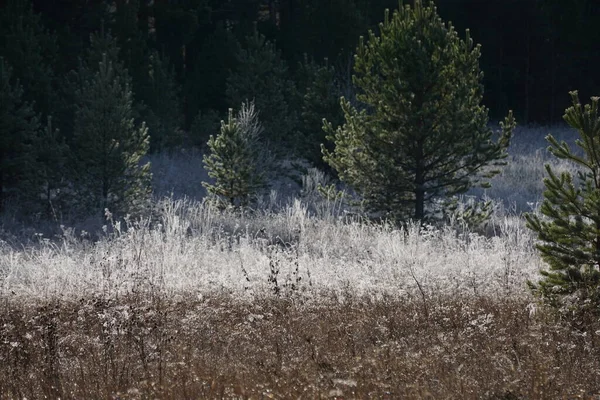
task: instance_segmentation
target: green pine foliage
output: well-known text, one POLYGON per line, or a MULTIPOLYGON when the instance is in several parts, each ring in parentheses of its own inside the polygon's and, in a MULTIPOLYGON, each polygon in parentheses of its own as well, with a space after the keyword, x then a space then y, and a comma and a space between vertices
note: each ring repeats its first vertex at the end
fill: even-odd
POLYGON ((443 23, 432 3, 425 5, 417 0, 414 7, 407 5, 394 12, 392 18, 386 9, 384 22, 379 25, 379 36, 370 31, 367 41, 361 38, 355 57, 353 82, 358 89, 356 106, 342 98, 341 104, 346 122, 335 130, 331 122, 326 121, 324 127, 336 148, 332 151, 323 148, 324 158, 338 173, 341 179, 351 185, 362 197, 367 209, 400 222, 408 219, 433 220, 448 207, 452 207, 453 197, 464 193, 474 185, 487 185, 487 179, 500 172, 494 166, 502 165, 515 123, 511 112, 502 125, 502 131, 497 141, 492 140, 494 133, 488 126, 488 111, 482 104, 483 89, 479 67, 480 47, 474 46, 467 30, 466 39, 461 40, 451 25, 443 23))
POLYGON ((132 87, 136 96, 140 88, 144 85, 147 80, 147 66, 151 56, 148 44, 148 24, 147 19, 140 18, 141 4, 140 0, 118 0, 114 2, 114 11, 109 13, 106 17, 111 21, 108 25, 119 46, 119 53, 121 62, 127 68, 132 81, 132 87))
POLYGON ((180 103, 179 88, 176 82, 174 72, 167 61, 156 52, 152 52, 149 58, 147 74, 147 81, 139 97, 144 102, 146 109, 141 113, 149 129, 150 139, 150 152, 156 152, 175 147, 183 143, 183 115, 180 103))
MULTIPOLYGON (((227 79, 231 71, 235 69, 240 48, 240 44, 231 30, 220 23, 211 34, 204 37, 196 55, 192 62, 192 69, 186 76, 183 90, 185 95, 187 114, 191 116, 192 122, 199 112, 204 115, 212 109, 223 113, 231 106, 236 106, 240 103, 230 104, 226 96, 227 79)), ((202 139, 202 146, 207 142, 208 136, 202 139)), ((216 123, 220 124, 220 117, 216 123)))
POLYGON ((267 186, 267 170, 269 162, 269 157, 261 141, 262 127, 258 119, 258 114, 253 103, 243 103, 240 111, 234 117, 233 109, 229 110, 227 121, 222 121, 220 133, 216 136, 211 135, 207 144, 209 153, 204 156, 204 163, 210 177, 214 179, 213 183, 203 182, 203 185, 211 196, 223 206, 247 206, 255 195, 267 186))
POLYGON ((150 152, 156 152, 174 147, 182 143, 183 135, 183 115, 180 98, 180 92, 176 79, 174 69, 165 55, 149 47, 148 19, 143 17, 147 6, 138 0, 120 0, 115 3, 115 9, 111 16, 110 27, 118 45, 118 56, 131 79, 131 87, 134 94, 134 109, 136 113, 136 119, 145 122, 148 128, 150 137, 150 152))
MULTIPOLYGON (((127 84, 132 87, 128 72, 120 60, 120 50, 115 39, 110 35, 103 31, 90 35, 90 44, 82 58, 80 55, 78 68, 70 71, 62 80, 60 90, 61 91, 59 109, 59 128, 63 137, 65 137, 69 145, 73 140, 75 127, 74 124, 78 101, 77 94, 83 85, 93 79, 97 71, 98 67, 105 57, 107 61, 111 62, 116 74, 127 79, 127 84)), ((138 117, 140 113, 140 109, 139 104, 134 103, 134 117, 138 117)))
POLYGON ((49 33, 42 23, 41 17, 33 12, 31 1, 27 0, 8 0, 0 11, 0 53, 13 69, 13 74, 24 88, 23 97, 34 109, 44 117, 54 113, 57 96, 54 89, 55 79, 53 66, 57 61, 57 55, 58 49, 55 36, 49 33))
POLYGON ((32 194, 35 189, 31 183, 32 178, 35 174, 35 158, 32 150, 36 135, 39 129, 39 120, 30 103, 24 100, 24 91, 18 80, 12 78, 12 69, 4 59, 0 56, 0 211, 3 211, 7 198, 19 200, 32 194))
MULTIPOLYGON (((108 209, 114 213, 128 213, 140 211, 145 205, 150 193, 151 176, 149 163, 142 164, 142 160, 149 148, 149 139, 147 130, 144 124, 137 126, 134 121, 130 80, 122 66, 106 54, 101 54, 101 61, 97 64, 90 63, 81 67, 79 73, 81 83, 76 92, 76 107, 73 144, 74 168, 78 192, 81 205, 89 209, 102 211, 108 209)), ((104 46, 92 48, 90 60, 94 60, 98 58, 94 52, 103 52, 104 46)), ((106 39, 92 43, 106 44, 106 39)))
POLYGON ((534 214, 526 214, 527 226, 537 234, 540 242, 537 246, 543 259, 549 265, 549 270, 541 272, 543 279, 537 284, 530 283, 532 289, 550 304, 557 306, 575 306, 578 311, 591 310, 597 316, 600 305, 600 117, 598 112, 599 98, 593 97, 590 104, 583 106, 579 101, 577 91, 570 93, 572 97, 572 106, 565 111, 564 119, 570 126, 578 131, 580 137, 576 142, 578 150, 574 152, 566 142, 559 142, 550 134, 546 138, 550 144, 548 149, 555 157, 572 162, 579 168, 576 179, 568 172, 556 173, 550 166, 546 165, 548 176, 544 181, 546 187, 543 203, 540 210, 542 216, 534 214))
POLYGON ((384 7, 380 3, 369 0, 365 1, 361 0, 304 0, 294 1, 293 12, 280 26, 281 47, 286 49, 286 54, 296 56, 295 60, 299 61, 304 53, 309 53, 317 59, 329 58, 336 66, 340 62, 345 62, 352 53, 356 47, 358 37, 366 32, 369 26, 368 19, 365 11, 375 9, 381 11, 384 7))
POLYGON ((293 132, 297 125, 297 116, 291 107, 296 95, 295 83, 290 79, 287 65, 273 44, 255 30, 253 35, 246 38, 246 46, 240 50, 237 56, 237 66, 228 77, 226 93, 230 107, 234 107, 246 101, 254 101, 257 109, 261 111, 261 121, 263 125, 265 138, 278 147, 291 142, 293 132))
POLYGON ((52 118, 48 116, 45 128, 40 130, 36 138, 33 150, 36 158, 36 170, 35 177, 36 187, 39 187, 39 195, 37 201, 40 211, 46 218, 57 219, 59 215, 68 207, 70 199, 67 169, 68 169, 68 160, 69 148, 64 139, 59 135, 59 130, 54 127, 52 122, 52 118))
MULTIPOLYGON (((306 57, 299 69, 300 82, 305 82, 301 104, 298 144, 298 153, 320 169, 325 169, 329 167, 323 160, 321 149, 321 144, 326 142, 326 134, 323 129, 323 119, 327 119, 333 125, 337 126, 343 123, 343 116, 339 100, 341 91, 336 81, 335 70, 325 58, 325 62, 322 66, 306 57)), ((328 150, 332 150, 332 146, 328 145, 328 150)))

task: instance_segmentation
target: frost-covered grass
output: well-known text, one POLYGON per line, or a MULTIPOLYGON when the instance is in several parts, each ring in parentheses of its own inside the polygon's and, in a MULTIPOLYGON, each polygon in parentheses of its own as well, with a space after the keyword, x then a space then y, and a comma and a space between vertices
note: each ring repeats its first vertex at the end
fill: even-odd
MULTIPOLYGON (((517 127, 509 150, 508 165, 503 168, 502 173, 492 180, 492 187, 486 191, 486 195, 492 199, 503 204, 504 208, 517 214, 536 210, 543 198, 544 185, 542 180, 546 177, 545 164, 550 164, 557 171, 575 171, 573 165, 565 161, 557 159, 547 151, 548 143, 544 138, 550 133, 558 140, 567 142, 572 148, 576 149, 575 140, 578 136, 577 132, 564 126, 555 127, 517 127)), ((482 190, 472 190, 473 194, 482 195, 482 190)))
POLYGON ((468 196, 488 196, 497 206, 488 226, 476 233, 459 226, 399 228, 365 221, 346 211, 344 203, 319 197, 315 185, 326 178, 314 171, 303 179, 303 187, 289 178, 281 181, 255 212, 220 212, 203 201, 201 154, 192 151, 152 156, 156 200, 152 216, 141 220, 107 221, 103 230, 84 232, 85 222, 64 226, 56 236, 31 227, 16 228, 15 221, 3 220, 0 235, 0 398, 359 398, 479 398, 494 399, 591 398, 600 392, 600 325, 587 329, 558 322, 551 311, 536 304, 525 283, 537 280, 544 265, 534 247, 535 238, 525 227, 522 212, 536 210, 542 198, 545 162, 562 171, 574 168, 546 153, 546 133, 572 143, 576 134, 563 128, 521 128, 515 134, 508 166, 485 193, 474 189, 468 196))
POLYGON ((451 227, 443 229, 423 228, 413 225, 405 229, 335 219, 327 221, 310 216, 306 207, 299 200, 277 212, 247 216, 223 215, 204 203, 167 199, 159 202, 160 216, 153 222, 146 220, 115 225, 107 234, 95 243, 66 230, 59 240, 40 240, 39 244, 19 250, 5 245, 0 256, 1 285, 0 296, 10 294, 32 298, 41 298, 94 296, 121 297, 135 290, 159 290, 168 294, 187 293, 206 294, 216 292, 236 293, 241 296, 290 291, 311 295, 320 292, 340 292, 351 288, 357 295, 390 296, 414 294, 419 285, 425 293, 459 294, 463 293, 504 295, 522 292, 525 280, 534 278, 541 265, 532 245, 532 237, 516 219, 506 217, 489 228, 498 234, 491 237, 468 233, 459 234, 451 227))

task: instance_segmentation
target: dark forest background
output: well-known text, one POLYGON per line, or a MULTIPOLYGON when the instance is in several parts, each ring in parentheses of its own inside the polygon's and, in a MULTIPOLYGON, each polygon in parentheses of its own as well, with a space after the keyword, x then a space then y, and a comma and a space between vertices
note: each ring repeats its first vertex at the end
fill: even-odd
MULTIPOLYGON (((77 137, 76 115, 80 120, 79 130, 83 132, 82 92, 105 55, 131 93, 136 125, 144 121, 149 130, 149 152, 157 152, 180 145, 204 147, 209 135, 218 133, 220 120, 226 117, 228 108, 238 108, 244 100, 255 100, 267 140, 277 148, 292 149, 324 169, 320 148, 325 136, 321 128, 323 117, 336 124, 342 122, 339 97, 353 98, 352 73, 353 54, 360 36, 377 29, 386 8, 397 9, 396 0, 0 0, 0 56, 3 61, 4 90, 23 113, 18 122, 4 121, 13 138, 0 140, 0 198, 25 179, 23 166, 34 165, 25 156, 35 154, 37 166, 29 168, 39 177, 40 166, 47 166, 44 184, 47 204, 56 186, 50 182, 73 182, 63 171, 81 169, 71 155, 78 153, 80 159, 88 157, 77 137), (16 139, 21 129, 32 132, 30 139, 16 139), (19 127, 21 121, 36 122, 27 128, 19 127), (17 148, 23 157, 12 158, 17 148)), ((513 110, 520 125, 561 123, 563 111, 571 103, 567 92, 578 89, 582 100, 600 94, 600 1, 588 0, 436 0, 437 10, 444 21, 451 22, 462 38, 467 27, 474 41, 482 46, 480 66, 484 74, 485 102, 493 121, 513 110)), ((37 195, 41 183, 35 181, 33 193, 37 195)), ((146 150, 142 147, 135 151, 143 155, 146 150)))
MULTIPOLYGON (((126 49, 129 69, 135 80, 135 62, 141 63, 144 52, 154 49, 167 56, 176 73, 178 83, 183 90, 185 123, 188 129, 200 109, 226 110, 225 82, 229 71, 235 68, 236 42, 243 42, 244 37, 251 33, 255 22, 259 31, 276 44, 288 66, 294 70, 306 54, 321 63, 326 56, 337 69, 347 68, 359 37, 382 21, 384 8, 396 9, 399 3, 395 0, 176 0, 146 1, 138 0, 109 2, 98 0, 33 0, 34 11, 41 15, 44 26, 55 35, 58 52, 52 66, 59 74, 76 67, 79 57, 86 47, 91 33, 100 29, 103 19, 120 41, 120 47, 126 49), (107 16, 107 3, 112 3, 119 11, 119 16, 107 16)), ((569 105, 568 90, 578 89, 584 98, 600 92, 600 3, 595 0, 436 0, 436 5, 443 20, 451 22, 461 34, 468 27, 476 43, 482 44, 481 68, 484 72, 485 100, 493 119, 505 115, 508 109, 514 109, 520 123, 551 123, 560 121, 564 108, 569 105)))

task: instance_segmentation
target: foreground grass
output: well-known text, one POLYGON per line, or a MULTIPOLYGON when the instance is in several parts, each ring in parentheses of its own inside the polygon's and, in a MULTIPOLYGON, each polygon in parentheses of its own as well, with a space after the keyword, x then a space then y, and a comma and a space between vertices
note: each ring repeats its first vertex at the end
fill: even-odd
POLYGON ((0 308, 0 398, 122 399, 275 398, 365 398, 523 399, 590 398, 600 391, 600 341, 595 329, 583 331, 558 323, 544 310, 533 311, 528 298, 497 299, 485 297, 384 299, 360 298, 347 294, 343 300, 334 295, 320 295, 317 300, 273 297, 243 301, 223 294, 208 297, 140 295, 119 299, 83 298, 78 301, 25 302, 2 298, 0 308))

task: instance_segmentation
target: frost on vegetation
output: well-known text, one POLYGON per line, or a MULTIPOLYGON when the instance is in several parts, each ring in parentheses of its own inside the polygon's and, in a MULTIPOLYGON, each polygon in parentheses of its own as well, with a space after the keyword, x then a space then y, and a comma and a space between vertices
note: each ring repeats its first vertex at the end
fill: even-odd
POLYGON ((547 150, 548 144, 545 138, 550 133, 560 141, 564 140, 568 143, 573 143, 578 136, 576 131, 566 126, 554 126, 550 127, 516 127, 508 152, 507 165, 503 167, 501 173, 490 180, 492 187, 486 190, 478 189, 471 189, 470 194, 479 195, 485 192, 488 197, 501 204, 502 208, 517 213, 527 212, 537 209, 543 198, 544 185, 542 180, 546 177, 545 164, 550 163, 553 169, 559 172, 565 171, 575 173, 575 166, 567 161, 556 159, 547 150))
POLYGON ((540 266, 529 235, 519 224, 498 225, 499 235, 486 237, 475 234, 460 234, 452 228, 423 228, 413 225, 405 229, 332 219, 326 220, 312 216, 299 199, 280 212, 261 215, 239 215, 217 212, 206 203, 166 199, 161 202, 158 220, 130 221, 107 231, 104 237, 94 243, 73 236, 68 230, 60 241, 41 241, 39 245, 18 250, 6 248, 0 253, 1 293, 31 297, 62 297, 101 296, 111 298, 142 292, 169 294, 225 292, 242 296, 260 296, 269 294, 310 296, 322 292, 379 296, 412 295, 423 291, 427 296, 462 293, 499 295, 527 293, 523 282, 534 277, 540 266))

